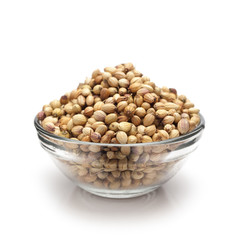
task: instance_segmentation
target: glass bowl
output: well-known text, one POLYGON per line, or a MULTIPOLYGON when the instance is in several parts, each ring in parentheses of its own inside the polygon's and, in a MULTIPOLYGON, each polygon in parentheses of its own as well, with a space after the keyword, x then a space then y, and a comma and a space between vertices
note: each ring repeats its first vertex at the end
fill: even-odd
POLYGON ((41 145, 50 155, 60 170, 77 185, 81 188, 93 194, 100 196, 114 198, 128 198, 143 195, 156 189, 166 182, 178 172, 187 156, 196 149, 205 126, 204 117, 200 115, 201 120, 199 125, 191 132, 176 138, 166 140, 158 142, 129 144, 105 144, 73 140, 57 136, 44 130, 36 117, 33 121, 36 128, 41 145))

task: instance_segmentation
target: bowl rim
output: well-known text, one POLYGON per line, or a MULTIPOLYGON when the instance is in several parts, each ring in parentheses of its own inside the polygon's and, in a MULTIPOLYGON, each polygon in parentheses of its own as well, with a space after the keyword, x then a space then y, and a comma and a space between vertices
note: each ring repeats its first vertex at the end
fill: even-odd
POLYGON ((196 135, 200 132, 205 128, 205 120, 202 114, 200 112, 199 114, 200 118, 200 122, 198 126, 192 131, 184 135, 174 138, 161 141, 153 142, 142 143, 126 144, 120 144, 104 143, 100 143, 88 142, 61 137, 47 131, 42 127, 37 117, 38 116, 35 116, 34 121, 34 125, 38 133, 40 132, 41 134, 45 135, 50 138, 63 142, 68 143, 72 143, 80 145, 88 145, 105 146, 109 147, 109 145, 112 147, 122 147, 126 146, 131 147, 142 146, 161 145, 176 143, 186 140, 196 135))

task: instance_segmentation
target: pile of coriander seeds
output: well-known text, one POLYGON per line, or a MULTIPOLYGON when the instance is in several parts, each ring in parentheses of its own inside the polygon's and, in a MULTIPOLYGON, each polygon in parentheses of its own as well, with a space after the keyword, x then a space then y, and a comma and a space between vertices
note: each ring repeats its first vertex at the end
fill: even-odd
POLYGON ((103 73, 98 69, 93 72, 91 77, 86 79, 84 83, 80 83, 78 87, 71 92, 65 94, 58 100, 53 100, 50 104, 44 105, 42 111, 37 114, 38 119, 45 130, 59 136, 86 142, 90 142, 111 144, 126 144, 154 142, 174 138, 192 131, 200 122, 199 110, 194 108, 194 104, 187 99, 185 95, 178 95, 176 89, 164 87, 160 88, 150 81, 150 78, 145 76, 134 67, 132 63, 128 63, 118 65, 114 67, 105 67, 103 73))

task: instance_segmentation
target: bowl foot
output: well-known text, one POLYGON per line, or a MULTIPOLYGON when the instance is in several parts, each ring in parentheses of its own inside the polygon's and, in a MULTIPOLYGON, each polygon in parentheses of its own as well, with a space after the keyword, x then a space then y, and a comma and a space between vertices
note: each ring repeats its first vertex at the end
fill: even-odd
POLYGON ((128 198, 132 198, 144 195, 153 191, 160 187, 159 185, 155 186, 130 190, 105 190, 87 186, 79 186, 78 184, 78 188, 79 187, 86 191, 90 193, 101 197, 110 198, 121 199, 128 198))

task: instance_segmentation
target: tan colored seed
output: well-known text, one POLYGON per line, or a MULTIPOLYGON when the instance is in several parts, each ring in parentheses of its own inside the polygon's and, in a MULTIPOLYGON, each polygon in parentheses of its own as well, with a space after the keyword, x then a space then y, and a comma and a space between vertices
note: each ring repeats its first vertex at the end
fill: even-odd
POLYGON ((167 110, 173 109, 178 110, 179 109, 179 105, 176 104, 171 102, 168 102, 164 104, 164 108, 167 110))
MULTIPOLYGON (((141 88, 137 91, 137 95, 142 96, 143 96, 148 93, 149 93, 149 90, 146 88, 143 87, 141 88)), ((143 85, 142 84, 142 86, 143 86, 143 85)))
POLYGON ((100 142, 101 139, 101 135, 99 133, 95 132, 93 132, 90 137, 93 142, 100 142))
POLYGON ((141 137, 143 138, 141 139, 142 143, 152 142, 152 138, 149 136, 146 135, 141 137))
POLYGON ((109 114, 105 117, 105 123, 109 125, 110 124, 114 122, 116 122, 118 117, 117 118, 117 114, 113 113, 109 114))
POLYGON ((98 110, 94 112, 93 117, 94 117, 96 121, 104 121, 106 116, 106 113, 101 110, 98 110))
POLYGON ((127 101, 122 101, 117 104, 117 108, 118 112, 120 112, 124 110, 126 106, 127 108, 128 104, 127 101))
POLYGON ((102 110, 102 108, 104 104, 102 101, 98 101, 100 102, 96 102, 93 107, 94 111, 101 110, 102 110))
POLYGON ((92 129, 96 130, 97 127, 101 125, 104 125, 104 122, 100 121, 95 121, 97 122, 94 122, 91 126, 92 129))
POLYGON ((197 126, 200 122, 200 117, 198 116, 193 116, 191 119, 191 121, 194 121, 196 125, 197 126))
POLYGON ((106 125, 101 125, 97 127, 95 131, 96 132, 102 135, 100 136, 102 136, 106 133, 107 129, 108 129, 106 125))
POLYGON ((127 146, 128 147, 121 147, 121 152, 124 156, 125 154, 126 156, 130 154, 131 150, 131 148, 127 146))
POLYGON ((154 125, 152 125, 145 128, 145 134, 151 137, 151 135, 152 137, 154 133, 155 135, 156 130, 156 126, 154 125))
POLYGON ((128 122, 121 122, 118 124, 118 128, 120 131, 129 132, 131 128, 132 124, 128 122))
POLYGON ((77 114, 75 115, 74 115, 72 119, 73 119, 73 124, 76 125, 83 125, 87 122, 87 118, 83 115, 81 114, 77 114))
POLYGON ((86 103, 88 106, 92 106, 94 103, 94 97, 92 95, 88 95, 86 99, 86 103))
POLYGON ((55 125, 51 122, 46 122, 43 127, 45 127, 43 128, 49 132, 54 132, 55 130, 55 125))
POLYGON ((141 118, 145 116, 146 115, 146 111, 143 107, 140 107, 136 108, 135 114, 141 118))
POLYGON ((183 108, 188 109, 189 109, 194 107, 194 104, 190 102, 186 102, 185 104, 184 102, 183 108))
POLYGON ((149 103, 145 102, 143 102, 142 106, 140 107, 142 107, 146 110, 148 110, 151 106, 149 103))
POLYGON ((159 130, 158 132, 160 135, 162 140, 166 140, 169 139, 169 135, 167 131, 163 130, 159 130))
POLYGON ((159 133, 155 133, 152 137, 152 139, 154 142, 162 140, 161 139, 161 135, 159 133))
POLYGON ((84 126, 74 126, 71 130, 71 131, 73 135, 73 136, 77 136, 82 133, 83 127, 84 126))
POLYGON ((121 174, 121 172, 117 170, 116 171, 112 171, 111 174, 112 174, 114 178, 119 178, 121 174))
POLYGON ((114 67, 108 67, 104 68, 105 73, 106 72, 110 72, 109 73, 113 74, 118 70, 114 67))
POLYGON ((117 131, 119 130, 118 125, 119 127, 119 123, 117 122, 113 122, 109 125, 109 129, 116 132, 117 131))
POLYGON ((179 132, 182 134, 186 134, 189 130, 190 127, 189 122, 187 119, 181 119, 178 123, 177 127, 179 132))
POLYGON ((73 123, 73 119, 70 119, 67 124, 67 130, 70 131, 71 131, 72 127, 73 129, 74 124, 73 123))
MULTIPOLYGON (((45 115, 47 116, 51 116, 53 111, 53 108, 51 107, 45 107, 44 110, 45 115)), ((71 104, 71 106, 72 106, 72 105, 71 104)))
POLYGON ((133 179, 134 179, 138 180, 143 178, 144 177, 144 173, 142 172, 133 171, 131 175, 133 179))
POLYGON ((145 126, 141 125, 137 127, 137 131, 138 133, 143 135, 145 132, 145 126))
POLYGON ((89 136, 93 133, 93 129, 89 127, 85 127, 82 129, 82 133, 85 135, 83 136, 89 136))
POLYGON ((124 88, 128 88, 129 84, 130 84, 128 80, 124 78, 122 79, 120 79, 118 83, 119 83, 119 86, 124 88))
POLYGON ((112 182, 109 184, 109 188, 112 189, 118 189, 120 187, 121 183, 120 181, 114 181, 116 182, 112 182))
POLYGON ((156 101, 156 100, 155 96, 150 93, 146 93, 144 96, 144 101, 145 101, 151 104, 152 103, 156 101))
POLYGON ((137 128, 133 123, 132 126, 128 134, 131 135, 136 135, 137 133, 137 128))
POLYGON ((59 108, 55 108, 52 112, 52 116, 57 117, 61 117, 64 113, 64 111, 63 110, 59 108))
POLYGON ((126 171, 128 168, 128 162, 127 158, 122 158, 124 159, 120 159, 118 162, 118 169, 121 171, 126 171))
POLYGON ((189 108, 189 114, 198 114, 200 110, 195 108, 189 108))
POLYGON ((93 107, 87 107, 83 110, 85 111, 83 112, 85 116, 90 117, 91 117, 94 111, 93 107))
POLYGON ((115 153, 112 151, 108 151, 107 154, 107 158, 110 159, 114 159, 115 157, 115 153))
POLYGON ((103 111, 108 114, 109 113, 114 113, 116 109, 116 106, 114 104, 110 103, 107 103, 102 106, 102 111, 103 111))
POLYGON ((133 72, 131 71, 129 71, 126 75, 126 79, 130 81, 131 81, 131 78, 132 80, 135 76, 133 72))
POLYGON ((103 143, 110 143, 111 139, 111 137, 107 135, 106 135, 102 136, 102 137, 100 142, 103 143))
POLYGON ((107 81, 109 85, 109 86, 114 87, 118 87, 118 83, 119 85, 118 80, 118 79, 114 77, 109 77, 107 80, 107 81))
POLYGON ((81 94, 85 97, 89 96, 91 93, 91 92, 88 88, 84 88, 83 87, 82 92, 81 94))
POLYGON ((118 72, 113 73, 113 76, 117 78, 117 79, 121 79, 125 78, 125 73, 117 71, 118 72))
POLYGON ((155 119, 155 116, 151 114, 147 114, 144 118, 143 121, 143 125, 147 127, 148 126, 152 125, 155 119))
POLYGON ((105 100, 106 99, 110 96, 110 93, 108 89, 106 88, 102 88, 100 92, 100 96, 101 100, 105 100))
POLYGON ((61 107, 61 104, 59 100, 54 100, 50 102, 50 107, 51 105, 52 109, 59 108, 61 107))
POLYGON ((136 109, 137 108, 131 105, 129 105, 125 107, 124 112, 126 115, 126 116, 131 117, 134 115, 136 109))
POLYGON ((128 138, 128 139, 127 143, 132 144, 137 143, 137 139, 136 136, 132 135, 131 134, 128 138))
POLYGON ((133 93, 135 93, 141 88, 142 84, 137 82, 132 84, 131 84, 129 88, 129 90, 133 93))
POLYGON ((103 87, 100 85, 95 85, 93 88, 93 93, 97 95, 99 95, 103 87))
POLYGON ((156 111, 156 117, 159 118, 163 118, 167 116, 168 113, 169 112, 164 109, 160 109, 156 111))
POLYGON ((85 105, 86 101, 85 97, 82 95, 80 95, 77 99, 78 104, 83 107, 85 105))
POLYGON ((140 117, 135 115, 131 118, 131 121, 135 126, 139 126, 140 125, 142 121, 140 117))
POLYGON ((124 144, 128 143, 127 142, 127 140, 128 138, 126 133, 122 131, 118 131, 116 135, 116 137, 119 143, 124 144))
POLYGON ((164 117, 164 118, 162 122, 164 125, 168 124, 172 124, 174 122, 175 118, 172 116, 168 116, 164 117))

